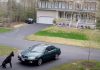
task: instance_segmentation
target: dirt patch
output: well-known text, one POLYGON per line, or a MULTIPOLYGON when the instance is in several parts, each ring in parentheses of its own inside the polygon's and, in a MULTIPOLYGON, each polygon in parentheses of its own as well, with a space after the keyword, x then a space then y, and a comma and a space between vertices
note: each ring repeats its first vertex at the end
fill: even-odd
POLYGON ((1 28, 2 27, 15 28, 20 27, 26 24, 23 22, 13 22, 11 23, 4 23, 0 24, 1 28))
POLYGON ((13 26, 14 28, 18 28, 23 26, 27 24, 18 24, 13 26))
POLYGON ((97 65, 96 64, 95 62, 90 62, 86 61, 88 62, 84 62, 80 63, 83 64, 81 65, 85 67, 83 68, 93 68, 97 65))

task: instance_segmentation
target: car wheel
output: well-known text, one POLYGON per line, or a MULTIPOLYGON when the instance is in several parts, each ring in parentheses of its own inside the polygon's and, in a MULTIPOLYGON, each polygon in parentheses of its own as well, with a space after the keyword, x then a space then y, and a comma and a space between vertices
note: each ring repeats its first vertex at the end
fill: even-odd
POLYGON ((43 62, 42 59, 39 59, 37 63, 37 64, 39 67, 42 63, 43 62))
POLYGON ((57 55, 56 53, 54 58, 56 61, 59 57, 58 53, 57 55))

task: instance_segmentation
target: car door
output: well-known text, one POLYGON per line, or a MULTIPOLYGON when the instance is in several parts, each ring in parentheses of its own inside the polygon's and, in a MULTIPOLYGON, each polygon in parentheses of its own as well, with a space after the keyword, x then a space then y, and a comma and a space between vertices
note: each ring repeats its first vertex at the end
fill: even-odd
POLYGON ((56 52, 56 48, 54 46, 50 46, 50 57, 53 58, 55 57, 56 52))
POLYGON ((43 58, 45 61, 48 60, 50 60, 52 56, 52 54, 50 46, 46 48, 44 53, 43 58))

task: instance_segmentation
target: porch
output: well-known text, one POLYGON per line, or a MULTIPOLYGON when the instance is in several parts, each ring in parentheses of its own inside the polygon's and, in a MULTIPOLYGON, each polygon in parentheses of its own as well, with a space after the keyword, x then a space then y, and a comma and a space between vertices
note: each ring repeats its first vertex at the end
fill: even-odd
POLYGON ((70 26, 68 27, 72 26, 71 27, 86 26, 94 26, 96 22, 95 15, 95 13, 81 12, 71 12, 67 11, 69 12, 60 11, 59 10, 58 15, 59 20, 61 18, 66 19, 61 22, 64 23, 64 24, 70 26))

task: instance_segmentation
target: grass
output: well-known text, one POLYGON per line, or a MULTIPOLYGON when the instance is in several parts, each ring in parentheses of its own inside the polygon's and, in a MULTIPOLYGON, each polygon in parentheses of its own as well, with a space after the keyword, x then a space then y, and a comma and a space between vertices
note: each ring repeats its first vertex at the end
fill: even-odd
POLYGON ((67 64, 64 64, 53 68, 50 70, 100 70, 100 62, 94 61, 89 61, 91 62, 85 61, 80 61, 76 62, 67 64))
POLYGON ((88 38, 86 37, 87 36, 82 33, 70 32, 66 33, 68 32, 60 32, 62 31, 56 32, 51 32, 45 31, 41 31, 37 33, 34 35, 45 36, 55 37, 66 38, 79 40, 88 40, 88 38))
POLYGON ((41 31, 36 33, 35 35, 44 36, 57 37, 69 39, 83 40, 88 40, 87 35, 86 37, 85 32, 84 34, 82 30, 73 29, 69 29, 60 27, 52 26, 54 27, 50 27, 45 29, 41 31))
POLYGON ((40 31, 35 34, 30 35, 26 37, 27 40, 36 41, 42 41, 52 43, 56 43, 68 45, 76 46, 89 47, 96 48, 100 48, 100 31, 99 30, 95 30, 83 29, 67 28, 54 26, 50 26, 52 27, 49 27, 40 31))
POLYGON ((0 28, 0 33, 8 32, 12 30, 8 28, 0 28))
POLYGON ((17 51, 17 49, 6 46, 0 46, 0 56, 4 56, 7 55, 13 51, 17 51))

